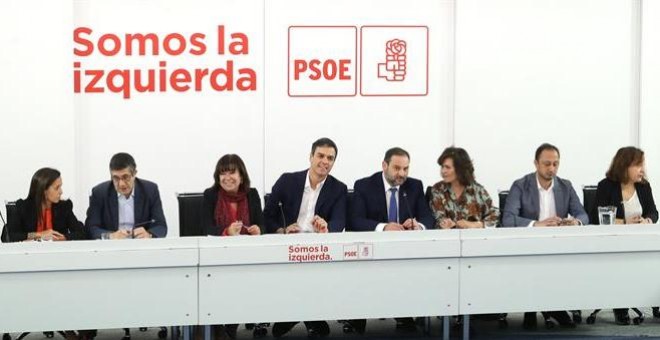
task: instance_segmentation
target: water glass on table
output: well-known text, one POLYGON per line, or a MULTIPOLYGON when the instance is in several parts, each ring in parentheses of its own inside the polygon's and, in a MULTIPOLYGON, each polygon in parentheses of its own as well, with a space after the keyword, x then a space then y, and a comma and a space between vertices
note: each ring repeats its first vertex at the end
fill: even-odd
POLYGON ((596 209, 598 209, 599 224, 602 225, 611 225, 615 224, 615 222, 617 207, 615 206, 606 206, 602 207, 600 206, 596 209))

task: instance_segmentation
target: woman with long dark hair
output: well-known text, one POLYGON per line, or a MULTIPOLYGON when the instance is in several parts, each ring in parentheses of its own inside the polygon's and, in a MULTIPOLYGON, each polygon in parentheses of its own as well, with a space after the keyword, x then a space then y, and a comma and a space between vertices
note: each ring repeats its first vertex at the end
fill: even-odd
POLYGON ((51 168, 43 168, 36 171, 32 178, 27 198, 17 200, 16 205, 17 215, 8 222, 9 240, 13 242, 32 240, 46 240, 59 241, 85 239, 83 224, 77 219, 73 212, 73 205, 71 200, 61 200, 63 182, 59 171, 51 168))
MULTIPOLYGON (((204 191, 203 202, 202 225, 208 236, 262 235, 264 226, 261 199, 256 189, 250 187, 250 179, 243 161, 237 154, 227 154, 218 159, 213 175, 214 185, 204 191)), ((213 339, 221 339, 226 338, 235 339, 238 325, 233 323, 224 325, 212 325, 213 339)), ((257 324, 253 331, 254 338, 266 336, 267 329, 261 324, 257 324)))
POLYGON ((475 180, 473 163, 468 154, 464 149, 457 147, 447 147, 438 159, 442 180, 432 187, 432 197, 429 203, 435 219, 437 228, 442 229, 458 228, 462 229, 475 228, 484 228, 487 222, 495 226, 499 218, 499 210, 492 205, 492 201, 486 189, 475 180))
POLYGON ((644 153, 641 149, 632 146, 620 148, 616 153, 606 174, 606 178, 598 182, 597 195, 597 206, 617 206, 616 224, 649 224, 658 222, 658 213, 652 193, 651 186, 646 178, 644 153))
POLYGON ((207 235, 223 236, 248 235, 259 235, 263 233, 263 216, 261 206, 261 199, 256 189, 250 187, 250 179, 243 161, 238 155, 228 154, 221 157, 218 161, 213 175, 214 185, 204 191, 204 210, 202 216, 202 223, 207 235))
MULTIPOLYGON (((653 224, 658 222, 658 211, 655 204, 650 183, 646 180, 645 169, 645 156, 642 150, 632 146, 620 148, 615 155, 606 174, 606 178, 598 183, 596 198, 597 206, 617 206, 615 224, 653 224)), ((620 325, 628 325, 631 321, 627 308, 616 308, 614 312, 616 323, 620 325)), ((657 306, 652 308, 654 316, 660 316, 657 306)), ((594 216, 592 220, 599 221, 594 216)))

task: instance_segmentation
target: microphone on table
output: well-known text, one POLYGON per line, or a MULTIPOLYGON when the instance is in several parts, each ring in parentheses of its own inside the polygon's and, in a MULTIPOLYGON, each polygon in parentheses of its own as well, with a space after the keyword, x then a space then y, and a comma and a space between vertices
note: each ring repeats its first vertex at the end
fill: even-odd
POLYGON ((402 194, 403 198, 405 202, 405 206, 406 206, 408 214, 409 214, 409 218, 413 219, 414 222, 415 220, 415 219, 411 211, 411 209, 408 200, 408 196, 406 191, 403 191, 402 194))
POLYGON ((135 228, 144 226, 155 223, 156 221, 155 219, 151 219, 149 220, 135 224, 131 230, 131 238, 134 238, 134 232, 135 228))
POLYGON ((283 205, 281 201, 279 201, 278 204, 280 214, 282 225, 283 231, 285 235, 286 233, 286 220, 285 215, 283 209, 283 205))

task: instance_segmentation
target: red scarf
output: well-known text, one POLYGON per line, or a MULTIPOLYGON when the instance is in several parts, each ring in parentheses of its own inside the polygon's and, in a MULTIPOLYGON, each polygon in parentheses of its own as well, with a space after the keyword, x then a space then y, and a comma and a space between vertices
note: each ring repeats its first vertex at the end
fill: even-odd
MULTIPOLYGON (((247 198, 247 193, 240 191, 234 194, 227 192, 220 187, 218 195, 218 198, 215 210, 215 217, 217 226, 220 228, 220 235, 222 235, 225 229, 233 223, 237 221, 242 221, 245 227, 250 227, 250 222, 247 198), (235 203, 235 207, 231 205, 235 203)), ((242 235, 245 229, 241 230, 242 235)))
POLYGON ((53 229, 52 216, 52 210, 53 209, 49 208, 48 209, 44 208, 42 215, 42 217, 38 220, 36 233, 37 232, 42 232, 44 231, 53 229))

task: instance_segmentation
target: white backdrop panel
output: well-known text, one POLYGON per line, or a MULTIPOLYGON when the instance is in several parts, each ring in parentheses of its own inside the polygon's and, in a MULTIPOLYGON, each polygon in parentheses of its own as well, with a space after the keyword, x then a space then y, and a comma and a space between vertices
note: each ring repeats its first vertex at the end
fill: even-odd
POLYGON ((322 136, 330 137, 338 144, 339 154, 332 173, 351 188, 355 180, 379 170, 385 150, 393 146, 401 146, 411 153, 411 176, 421 178, 426 184, 437 178, 437 168, 433 165, 441 149, 451 142, 449 119, 452 108, 453 88, 453 1, 423 0, 407 3, 389 0, 351 1, 344 0, 328 2, 318 1, 289 0, 266 3, 266 74, 265 151, 265 185, 268 192, 281 173, 303 169, 309 166, 309 149, 313 141, 322 136), (341 25, 356 26, 358 30, 364 25, 424 25, 429 27, 429 82, 428 95, 408 97, 366 97, 358 95, 351 97, 289 97, 287 91, 287 32, 290 25, 341 25))
POLYGON ((657 192, 658 188, 657 180, 660 176, 660 137, 656 131, 660 125, 660 99, 657 95, 660 91, 660 2, 654 1, 643 1, 642 34, 641 96, 640 129, 640 146, 645 152, 648 175, 649 179, 656 190, 656 200, 658 200, 657 192))
POLYGON ((602 178, 616 149, 631 142, 630 128, 631 86, 631 2, 614 0, 552 0, 546 1, 504 0, 486 1, 464 0, 457 4, 456 108, 455 125, 456 145, 466 148, 474 160, 477 180, 486 186, 491 196, 495 196, 498 188, 508 190, 512 181, 533 170, 534 150, 543 142, 554 143, 562 152, 562 164, 558 176, 570 179, 581 197, 581 185, 596 183, 602 178))
POLYGON ((226 153, 237 153, 244 159, 254 186, 261 190, 263 174, 263 69, 263 1, 199 1, 182 3, 178 1, 150 1, 128 2, 118 7, 115 1, 96 1, 76 2, 76 25, 93 27, 97 39, 102 32, 123 33, 157 33, 162 39, 167 33, 177 32, 186 36, 198 32, 206 34, 207 52, 201 56, 186 54, 178 56, 159 55, 102 57, 94 56, 80 58, 87 67, 100 66, 105 69, 140 67, 158 69, 159 61, 165 60, 170 71, 178 66, 189 70, 197 68, 224 68, 227 60, 234 60, 234 68, 249 67, 254 69, 257 75, 257 90, 250 92, 215 92, 207 83, 203 92, 134 93, 129 101, 114 93, 76 95, 76 117, 80 134, 78 146, 81 191, 87 194, 94 185, 109 178, 108 165, 110 157, 116 152, 127 151, 135 157, 140 177, 154 181, 159 185, 170 236, 178 236, 177 192, 201 191, 213 183, 212 176, 217 158, 226 153), (227 41, 231 33, 238 32, 246 34, 249 40, 249 55, 217 55, 218 25, 225 25, 227 41))
MULTIPOLYGON (((421 178, 428 186, 439 179, 435 160, 444 147, 454 142, 466 148, 474 159, 479 179, 494 197, 497 189, 508 189, 512 181, 531 170, 534 147, 545 141, 556 143, 562 151, 561 176, 571 179, 580 194, 581 184, 594 184, 602 177, 616 148, 635 142, 631 95, 634 65, 632 49, 636 22, 634 1, 602 0, 525 1, 521 0, 459 1, 454 18, 454 1, 417 0, 405 6, 393 1, 332 2, 289 0, 275 2, 226 0, 183 3, 171 0, 116 3, 109 1, 11 1, 0 3, 0 71, 0 152, 5 166, 0 181, 0 202, 26 196, 31 174, 41 166, 54 166, 63 172, 65 196, 73 197, 76 214, 84 221, 89 189, 109 177, 107 167, 110 156, 120 150, 135 154, 141 177, 159 182, 172 237, 177 235, 178 221, 175 192, 200 191, 211 184, 214 165, 220 155, 232 151, 244 157, 254 185, 264 194, 282 172, 307 168, 310 143, 320 136, 329 136, 338 143, 340 154, 333 173, 351 188, 354 180, 378 170, 384 150, 398 144, 412 153, 411 176, 421 178), (359 89, 354 97, 319 98, 289 97, 287 93, 287 33, 290 25, 355 25, 359 38, 361 26, 398 25, 429 26, 429 84, 427 96, 402 97, 364 97, 359 89), (233 58, 238 67, 253 67, 257 74, 257 92, 203 92, 135 94, 127 101, 117 93, 72 95, 72 61, 82 61, 85 67, 132 68, 137 65, 158 69, 158 61, 167 60, 169 71, 183 64, 187 68, 224 66, 227 57, 211 53, 198 57, 73 57, 72 29, 85 25, 100 33, 206 33, 211 44, 218 25, 226 25, 227 34, 240 31, 249 36, 250 54, 233 58), (454 51, 456 56, 456 107, 454 111, 454 51)), ((648 1, 643 6, 640 141, 647 154, 651 181, 660 175, 658 141, 653 130, 660 122, 655 113, 660 106, 655 94, 660 86, 659 3, 648 1)))
POLYGON ((0 203, 4 212, 4 202, 27 197, 31 177, 37 169, 47 166, 56 168, 62 172, 64 196, 73 196, 77 172, 74 166, 74 118, 71 85, 72 79, 70 70, 61 65, 71 65, 70 39, 73 20, 73 7, 71 2, 57 1, 4 1, 0 2, 0 94, 0 150, 2 169, 0 180, 0 203))

